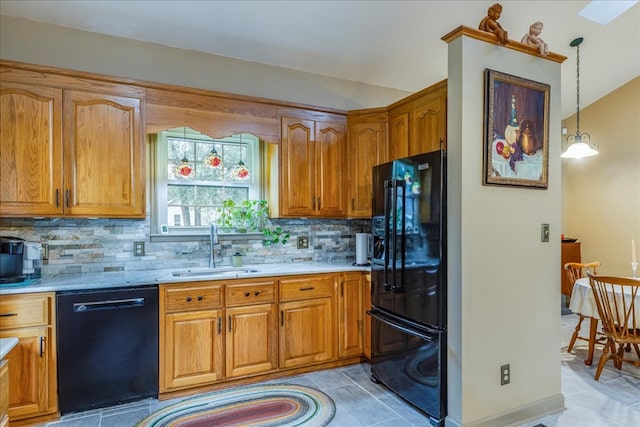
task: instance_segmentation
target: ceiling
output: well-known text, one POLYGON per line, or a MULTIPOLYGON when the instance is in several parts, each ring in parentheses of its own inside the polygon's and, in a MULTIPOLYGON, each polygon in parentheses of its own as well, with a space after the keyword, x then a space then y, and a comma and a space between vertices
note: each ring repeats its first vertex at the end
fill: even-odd
MULTIPOLYGON (((1 0, 0 14, 185 49, 193 50, 414 92, 447 77, 447 44, 440 38, 461 25, 476 28, 493 1, 267 1, 95 1, 1 0)), ((519 41, 534 21, 541 21, 545 24, 541 36, 552 52, 569 57, 562 65, 562 117, 566 118, 576 111, 576 49, 568 45, 575 37, 585 37, 580 49, 580 103, 581 109, 636 77, 640 75, 640 2, 607 25, 600 25, 577 14, 589 1, 501 1, 503 12, 499 21, 511 39, 519 41)))

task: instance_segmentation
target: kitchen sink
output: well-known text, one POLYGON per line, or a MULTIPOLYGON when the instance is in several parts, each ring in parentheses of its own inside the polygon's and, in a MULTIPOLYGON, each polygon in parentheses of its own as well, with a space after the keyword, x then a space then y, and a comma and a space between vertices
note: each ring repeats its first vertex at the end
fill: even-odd
POLYGON ((261 271, 253 268, 194 268, 188 269, 171 272, 174 277, 184 277, 207 276, 231 276, 239 274, 254 273, 261 271))

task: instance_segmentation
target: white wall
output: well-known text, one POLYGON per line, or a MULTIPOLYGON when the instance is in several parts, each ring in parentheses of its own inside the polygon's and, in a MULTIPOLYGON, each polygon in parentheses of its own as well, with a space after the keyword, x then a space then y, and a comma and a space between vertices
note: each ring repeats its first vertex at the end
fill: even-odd
POLYGON ((0 55, 2 59, 104 74, 116 76, 272 99, 347 110, 385 106, 409 95, 407 92, 256 63, 136 41, 9 17, 0 16, 0 55))
POLYGON ((561 228, 560 109, 560 64, 462 35, 449 43, 448 101, 449 321, 449 412, 448 425, 477 426, 505 425, 561 409, 564 405, 560 384, 560 352, 559 275, 560 239, 553 238, 547 243, 541 243, 541 223, 550 223, 551 236, 559 236, 561 228), (550 85, 549 175, 547 190, 482 185, 484 106, 484 73, 485 67, 550 85), (511 384, 500 386, 500 365, 511 364, 511 384))
MULTIPOLYGON (((599 274, 631 275, 631 239, 635 239, 637 253, 640 254, 640 76, 580 111, 580 131, 589 133, 593 142, 599 143, 599 155, 583 159, 562 159, 563 191, 563 232, 566 236, 578 238, 581 243, 582 260, 586 262, 598 260, 602 263, 599 274)), ((575 133, 576 121, 575 115, 563 121, 569 133, 575 133)))

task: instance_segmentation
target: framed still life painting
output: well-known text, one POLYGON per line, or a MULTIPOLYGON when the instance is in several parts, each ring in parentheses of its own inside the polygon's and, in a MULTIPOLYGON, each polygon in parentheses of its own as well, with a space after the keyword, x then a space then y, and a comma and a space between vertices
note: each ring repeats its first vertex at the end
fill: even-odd
POLYGON ((502 185, 546 189, 548 185, 549 105, 550 85, 529 80, 492 70, 485 69, 485 119, 483 185, 502 185))

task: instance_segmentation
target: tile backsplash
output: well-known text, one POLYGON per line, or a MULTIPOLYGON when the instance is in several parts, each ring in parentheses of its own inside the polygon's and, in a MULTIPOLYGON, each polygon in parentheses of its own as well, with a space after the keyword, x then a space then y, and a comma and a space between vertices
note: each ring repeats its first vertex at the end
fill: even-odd
MULTIPOLYGON (((19 219, 1 218, 0 223, 0 235, 17 237, 49 245, 48 260, 43 263, 43 276, 114 271, 127 271, 208 266, 210 250, 209 237, 194 241, 158 241, 150 236, 149 220, 115 219, 68 219, 62 218, 40 219, 19 219), (134 242, 145 242, 145 256, 134 256, 134 242)), ((264 245, 262 235, 257 234, 243 235, 219 235, 220 246, 216 246, 216 260, 222 260, 222 265, 231 266, 231 256, 237 252, 243 255, 243 264, 310 262, 343 263, 355 261, 355 232, 370 232, 371 221, 367 220, 319 219, 278 219, 271 222, 290 233, 290 240, 285 244, 264 245), (309 236, 309 249, 297 249, 297 236, 309 236)))

